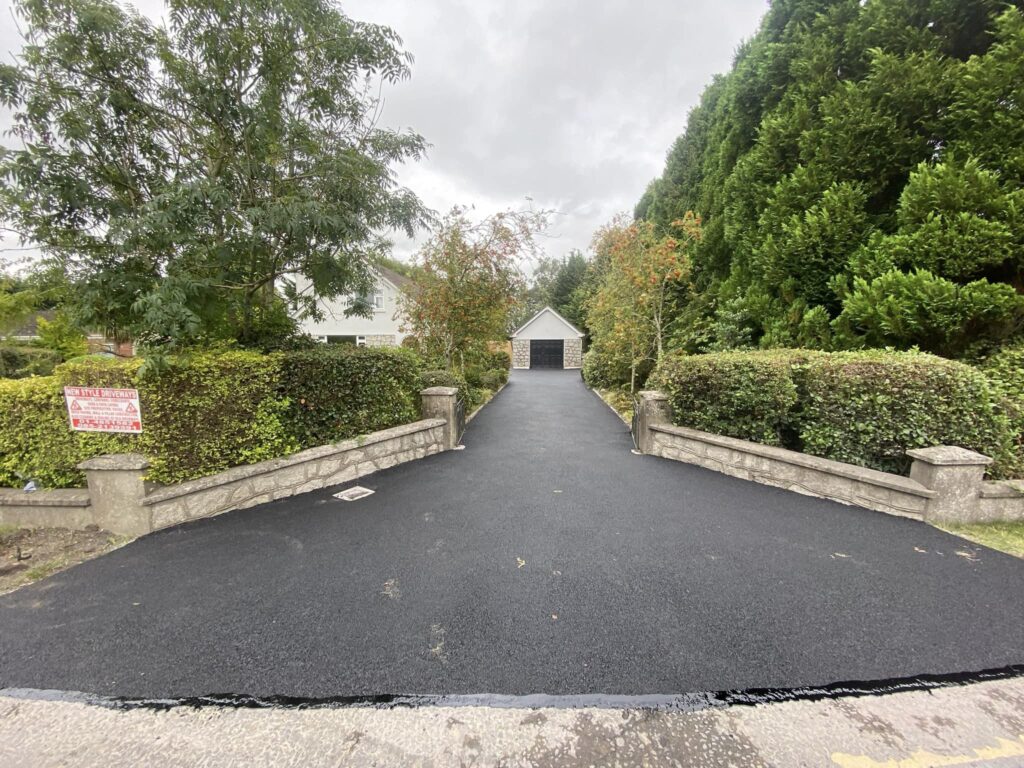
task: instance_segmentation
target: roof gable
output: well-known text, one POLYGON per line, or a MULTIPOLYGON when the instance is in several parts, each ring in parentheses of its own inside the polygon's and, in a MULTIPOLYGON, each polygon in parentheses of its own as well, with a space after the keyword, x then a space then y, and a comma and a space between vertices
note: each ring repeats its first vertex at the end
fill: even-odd
POLYGON ((574 335, 581 338, 585 335, 582 332, 549 306, 545 306, 528 321, 524 324, 511 335, 512 338, 519 336, 528 330, 545 316, 552 317, 564 326, 568 332, 566 335, 574 335))

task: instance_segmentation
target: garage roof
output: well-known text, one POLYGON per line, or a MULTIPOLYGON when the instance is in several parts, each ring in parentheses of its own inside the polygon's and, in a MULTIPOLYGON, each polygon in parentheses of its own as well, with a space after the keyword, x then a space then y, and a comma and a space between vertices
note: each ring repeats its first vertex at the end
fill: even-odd
POLYGON ((565 337, 571 336, 584 337, 583 333, 558 313, 549 306, 546 306, 512 334, 510 338, 515 338, 523 333, 543 317, 550 315, 566 327, 567 331, 565 337))

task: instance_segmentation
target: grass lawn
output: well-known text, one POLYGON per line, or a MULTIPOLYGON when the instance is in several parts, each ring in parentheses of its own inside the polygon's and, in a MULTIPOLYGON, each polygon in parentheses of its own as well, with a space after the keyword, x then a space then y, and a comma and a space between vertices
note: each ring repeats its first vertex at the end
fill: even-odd
POLYGON ((949 532, 985 546, 1024 558, 1024 520, 1015 522, 1000 522, 958 525, 944 525, 939 527, 949 532))

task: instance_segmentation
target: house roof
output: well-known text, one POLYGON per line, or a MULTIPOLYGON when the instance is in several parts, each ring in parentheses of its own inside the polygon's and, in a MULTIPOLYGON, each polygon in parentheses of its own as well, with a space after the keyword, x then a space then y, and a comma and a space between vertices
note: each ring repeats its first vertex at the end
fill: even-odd
POLYGON ((384 266, 375 265, 375 269, 381 277, 391 283, 397 288, 402 289, 412 282, 409 278, 384 266))
POLYGON ((18 327, 12 330, 8 335, 17 338, 38 338, 38 322, 41 318, 51 322, 55 319, 56 314, 56 310, 43 310, 34 313, 28 318, 18 327))
POLYGON ((535 314, 530 320, 525 323, 512 334, 510 338, 515 338, 547 312, 553 316, 579 337, 582 338, 586 335, 577 328, 557 312, 549 306, 546 306, 535 314))

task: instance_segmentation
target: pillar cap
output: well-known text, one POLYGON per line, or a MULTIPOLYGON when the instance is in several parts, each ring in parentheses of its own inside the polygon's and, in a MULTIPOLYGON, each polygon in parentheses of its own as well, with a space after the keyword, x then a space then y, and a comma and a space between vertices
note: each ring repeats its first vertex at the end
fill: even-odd
POLYGON ((638 392, 638 396, 642 399, 647 400, 668 400, 667 394, 657 390, 643 390, 638 392))
POLYGON ((143 470, 149 468, 150 464, 148 460, 144 455, 135 453, 127 454, 111 454, 94 457, 86 460, 77 465, 78 470, 143 470))
POLYGON ((941 466, 954 466, 961 465, 986 466, 992 463, 993 459, 980 453, 957 446, 940 445, 932 447, 907 450, 906 454, 913 459, 932 465, 941 466))
POLYGON ((459 390, 455 387, 436 386, 421 390, 421 395, 435 395, 452 396, 457 395, 459 390))

